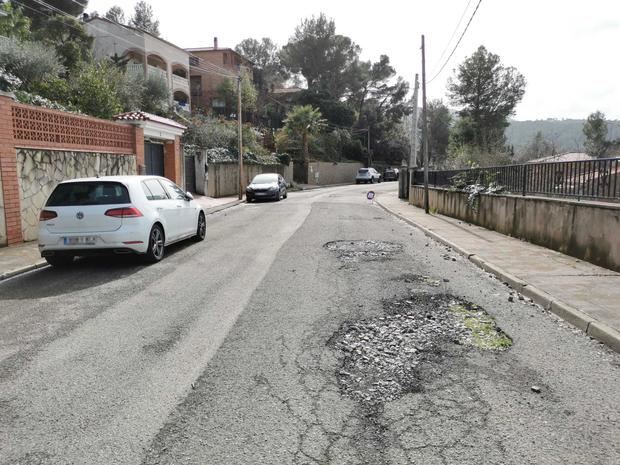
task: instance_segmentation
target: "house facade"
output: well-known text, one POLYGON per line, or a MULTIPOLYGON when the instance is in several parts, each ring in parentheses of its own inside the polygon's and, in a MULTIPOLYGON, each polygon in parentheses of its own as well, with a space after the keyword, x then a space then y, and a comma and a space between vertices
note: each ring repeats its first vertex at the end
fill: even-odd
POLYGON ((171 103, 175 103, 189 111, 191 107, 190 80, 190 54, 182 48, 144 31, 97 16, 87 19, 84 24, 87 31, 94 39, 93 46, 93 51, 95 58, 116 57, 128 59, 126 67, 127 72, 144 76, 157 76, 166 82, 170 91, 171 103))
POLYGON ((254 78, 253 71, 253 63, 249 60, 230 48, 218 48, 218 38, 214 38, 213 47, 193 48, 185 49, 190 55, 190 90, 192 109, 208 112, 222 113, 227 105, 218 93, 218 89, 226 79, 233 79, 240 74, 249 76, 253 83, 254 78), (227 73, 233 76, 230 78, 226 77, 227 73))

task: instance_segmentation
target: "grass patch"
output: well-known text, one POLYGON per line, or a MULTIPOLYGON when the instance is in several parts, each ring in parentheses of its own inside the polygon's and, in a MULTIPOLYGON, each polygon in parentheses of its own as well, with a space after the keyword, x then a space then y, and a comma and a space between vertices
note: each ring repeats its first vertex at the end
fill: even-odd
POLYGON ((512 346, 512 340, 496 325, 495 320, 480 307, 473 304, 453 303, 449 305, 449 310, 459 318, 464 326, 470 334, 470 339, 464 342, 485 350, 505 350, 512 346))

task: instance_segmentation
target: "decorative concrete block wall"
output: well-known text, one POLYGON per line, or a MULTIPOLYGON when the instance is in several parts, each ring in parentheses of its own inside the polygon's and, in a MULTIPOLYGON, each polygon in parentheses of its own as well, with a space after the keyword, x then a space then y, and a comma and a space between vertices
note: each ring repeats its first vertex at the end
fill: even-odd
MULTIPOLYGON (((17 148, 17 172, 19 181, 23 240, 27 241, 36 239, 38 230, 38 216, 47 198, 59 182, 68 179, 84 177, 115 175, 130 175, 137 174, 136 155, 125 155, 105 153, 98 153, 25 149, 17 148)), ((2 237, 2 227, 0 223, 0 242, 2 237)))

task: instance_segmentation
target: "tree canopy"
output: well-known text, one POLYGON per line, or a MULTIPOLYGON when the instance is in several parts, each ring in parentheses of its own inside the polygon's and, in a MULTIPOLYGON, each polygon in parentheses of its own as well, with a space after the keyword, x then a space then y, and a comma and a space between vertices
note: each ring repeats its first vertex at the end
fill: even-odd
POLYGON ((281 55, 282 62, 292 73, 301 73, 307 82, 308 90, 315 92, 325 92, 334 98, 339 98, 345 95, 347 88, 347 76, 360 53, 360 49, 350 38, 336 33, 335 22, 321 13, 319 16, 303 20, 301 24, 297 26, 293 35, 287 44, 283 47, 281 55))
POLYGON ((159 27, 159 20, 155 19, 153 10, 151 5, 144 1, 140 1, 135 4, 134 13, 129 22, 130 25, 147 32, 156 36, 160 36, 159 27))
POLYGON ((0 16, 0 36, 9 37, 14 37, 22 41, 28 40, 31 36, 30 29, 31 20, 23 14, 22 8, 16 6, 9 2, 7 2, 0 5, 0 10, 5 14, 0 16))
POLYGON ((594 157, 603 158, 606 154, 608 146, 607 136, 608 128, 604 113, 597 111, 590 114, 583 126, 583 132, 585 136, 585 149, 588 154, 594 157))
POLYGON ((39 41, 51 47, 55 48, 57 54, 60 58, 62 63, 69 71, 77 67, 81 63, 91 61, 91 50, 93 42, 93 37, 88 34, 81 23, 74 18, 60 15, 53 15, 43 24, 33 32, 33 37, 39 41))
POLYGON ((114 5, 106 12, 105 17, 105 18, 116 22, 120 24, 125 24, 125 15, 123 10, 120 6, 116 5, 114 5))
POLYGON ((447 158, 452 118, 450 111, 441 99, 428 101, 427 112, 427 116, 429 132, 429 159, 432 165, 437 168, 443 166, 447 158))
POLYGON ((455 76, 449 80, 448 89, 451 103, 460 108, 459 115, 467 121, 461 125, 461 129, 468 129, 461 132, 460 138, 461 142, 467 145, 476 147, 483 152, 501 149, 504 143, 504 131, 508 124, 508 117, 513 114, 516 106, 521 100, 524 94, 526 82, 524 76, 513 67, 504 66, 499 56, 488 51, 484 46, 480 46, 474 53, 458 66, 455 76))
POLYGON ((288 74, 282 64, 280 58, 280 49, 271 39, 264 37, 259 41, 252 38, 245 39, 238 44, 235 48, 237 52, 247 58, 255 64, 255 81, 260 91, 268 91, 273 87, 277 88, 282 86, 288 77, 288 74))
POLYGON ((322 117, 321 111, 308 105, 294 107, 288 114, 284 122, 283 132, 288 135, 301 141, 303 157, 307 167, 309 162, 309 138, 321 132, 326 126, 326 122, 322 117))

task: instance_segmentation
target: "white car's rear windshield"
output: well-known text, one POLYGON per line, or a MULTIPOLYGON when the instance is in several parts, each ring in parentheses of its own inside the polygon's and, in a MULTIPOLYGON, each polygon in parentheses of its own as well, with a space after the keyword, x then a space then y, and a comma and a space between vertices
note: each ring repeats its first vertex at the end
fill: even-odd
POLYGON ((46 205, 59 207, 66 206, 101 205, 126 204, 130 202, 129 194, 127 188, 122 184, 116 182, 91 181, 87 182, 76 182, 59 184, 52 193, 46 205))
POLYGON ((368 173, 368 169, 359 169, 358 174, 366 174, 368 173))

